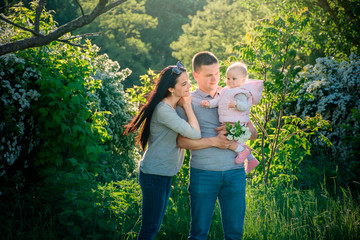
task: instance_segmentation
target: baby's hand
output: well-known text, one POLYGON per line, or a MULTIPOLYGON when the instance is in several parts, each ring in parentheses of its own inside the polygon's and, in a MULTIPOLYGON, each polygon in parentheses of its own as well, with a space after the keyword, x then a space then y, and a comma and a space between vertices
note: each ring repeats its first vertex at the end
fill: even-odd
POLYGON ((204 107, 209 108, 210 106, 210 102, 206 100, 204 100, 200 103, 202 107, 204 107))
POLYGON ((237 103, 235 102, 237 101, 232 101, 228 104, 228 108, 235 108, 237 103))

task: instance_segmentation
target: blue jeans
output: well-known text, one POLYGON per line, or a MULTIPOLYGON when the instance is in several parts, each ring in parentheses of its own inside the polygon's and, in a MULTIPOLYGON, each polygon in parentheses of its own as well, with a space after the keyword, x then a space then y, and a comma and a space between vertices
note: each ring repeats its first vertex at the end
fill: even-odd
POLYGON ((168 203, 170 195, 171 189, 171 182, 172 178, 167 176, 154 175, 150 174, 146 174, 140 171, 139 180, 142 192, 142 222, 140 231, 138 235, 138 239, 150 240, 155 238, 156 235, 160 228, 168 203))
POLYGON ((192 168, 190 170, 190 182, 189 186, 191 209, 191 222, 190 235, 188 239, 198 239, 205 240, 208 234, 215 206, 216 200, 219 199, 223 229, 224 233, 224 239, 242 239, 246 204, 245 199, 246 177, 244 169, 237 169, 225 171, 209 171, 192 168))

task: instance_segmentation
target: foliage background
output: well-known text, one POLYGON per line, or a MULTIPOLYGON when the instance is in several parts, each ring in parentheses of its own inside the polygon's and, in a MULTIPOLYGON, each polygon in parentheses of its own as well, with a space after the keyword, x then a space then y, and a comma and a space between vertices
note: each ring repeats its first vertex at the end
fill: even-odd
MULTIPOLYGON (((89 32, 104 32, 93 40, 77 39, 72 42, 86 44, 87 48, 83 49, 57 42, 43 47, 25 50, 0 57, 0 106, 1 110, 0 187, 0 234, 5 239, 135 239, 141 223, 141 193, 137 178, 137 165, 142 153, 135 147, 134 136, 123 136, 123 127, 137 111, 154 85, 159 70, 179 59, 189 68, 193 53, 203 50, 213 51, 220 59, 222 81, 227 66, 233 61, 242 61, 248 64, 250 77, 266 80, 262 102, 252 108, 252 118, 258 128, 259 139, 247 142, 262 164, 247 176, 247 210, 244 239, 352 239, 360 234, 359 205, 359 130, 359 81, 360 77, 359 56, 359 2, 354 0, 342 1, 310 0, 277 2, 269 1, 220 1, 216 0, 146 1, 130 1, 73 35, 89 32)), ((157 239, 186 239, 189 229, 189 202, 187 189, 189 153, 187 152, 184 167, 174 178, 169 206, 157 239)), ((42 12, 42 31, 51 31, 61 24, 80 15, 76 1, 48 1, 47 8, 56 12, 42 12)), ((25 1, 25 7, 9 8, 20 1, 3 1, 1 11, 18 24, 31 28, 35 5, 25 1)), ((25 37, 30 34, 0 21, 0 44, 25 37)), ((222 239, 221 218, 217 204, 208 239, 222 239)), ((97 1, 80 1, 87 10, 97 1)))

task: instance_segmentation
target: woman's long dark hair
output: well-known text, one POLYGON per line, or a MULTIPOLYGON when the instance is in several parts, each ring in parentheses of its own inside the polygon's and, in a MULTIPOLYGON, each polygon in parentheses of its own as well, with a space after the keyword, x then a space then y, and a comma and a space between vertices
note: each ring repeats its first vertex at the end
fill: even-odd
MULTIPOLYGON (((170 94, 167 88, 174 88, 178 78, 180 75, 173 72, 173 68, 177 66, 168 66, 162 70, 158 78, 157 83, 155 89, 151 93, 149 98, 147 104, 143 106, 139 112, 130 123, 125 126, 126 128, 124 132, 125 136, 130 133, 135 132, 139 129, 141 129, 138 135, 137 140, 137 144, 141 144, 142 149, 145 150, 147 145, 150 133, 150 123, 152 116, 154 110, 158 103, 170 94)), ((181 69, 182 71, 186 71, 185 69, 181 69)))

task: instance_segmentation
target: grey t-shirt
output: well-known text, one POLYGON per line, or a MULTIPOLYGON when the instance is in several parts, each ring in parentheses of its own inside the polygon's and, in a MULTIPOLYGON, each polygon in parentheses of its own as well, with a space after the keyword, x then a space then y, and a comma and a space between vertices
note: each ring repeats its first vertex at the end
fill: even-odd
MULTIPOLYGON (((237 153, 231 150, 217 148, 215 147, 211 147, 206 149, 196 150, 191 150, 191 157, 190 166, 197 169, 213 171, 225 171, 233 169, 244 168, 244 164, 235 164, 235 160, 237 153)), ((218 108, 205 108, 200 105, 201 101, 206 100, 211 100, 214 98, 197 88, 194 92, 191 93, 191 100, 193 109, 199 123, 202 137, 215 137, 218 133, 214 129, 220 125, 218 113, 218 108)), ((177 107, 177 111, 180 116, 186 119, 186 115, 184 111, 181 107, 177 107)))
POLYGON ((183 163, 184 157, 184 150, 177 147, 176 141, 178 134, 180 134, 188 138, 195 139, 199 139, 201 136, 199 132, 191 126, 182 118, 180 118, 175 109, 166 103, 160 102, 154 110, 150 124, 150 133, 147 150, 145 152, 143 158, 140 163, 140 170, 145 173, 166 176, 173 176, 179 171, 183 163))

